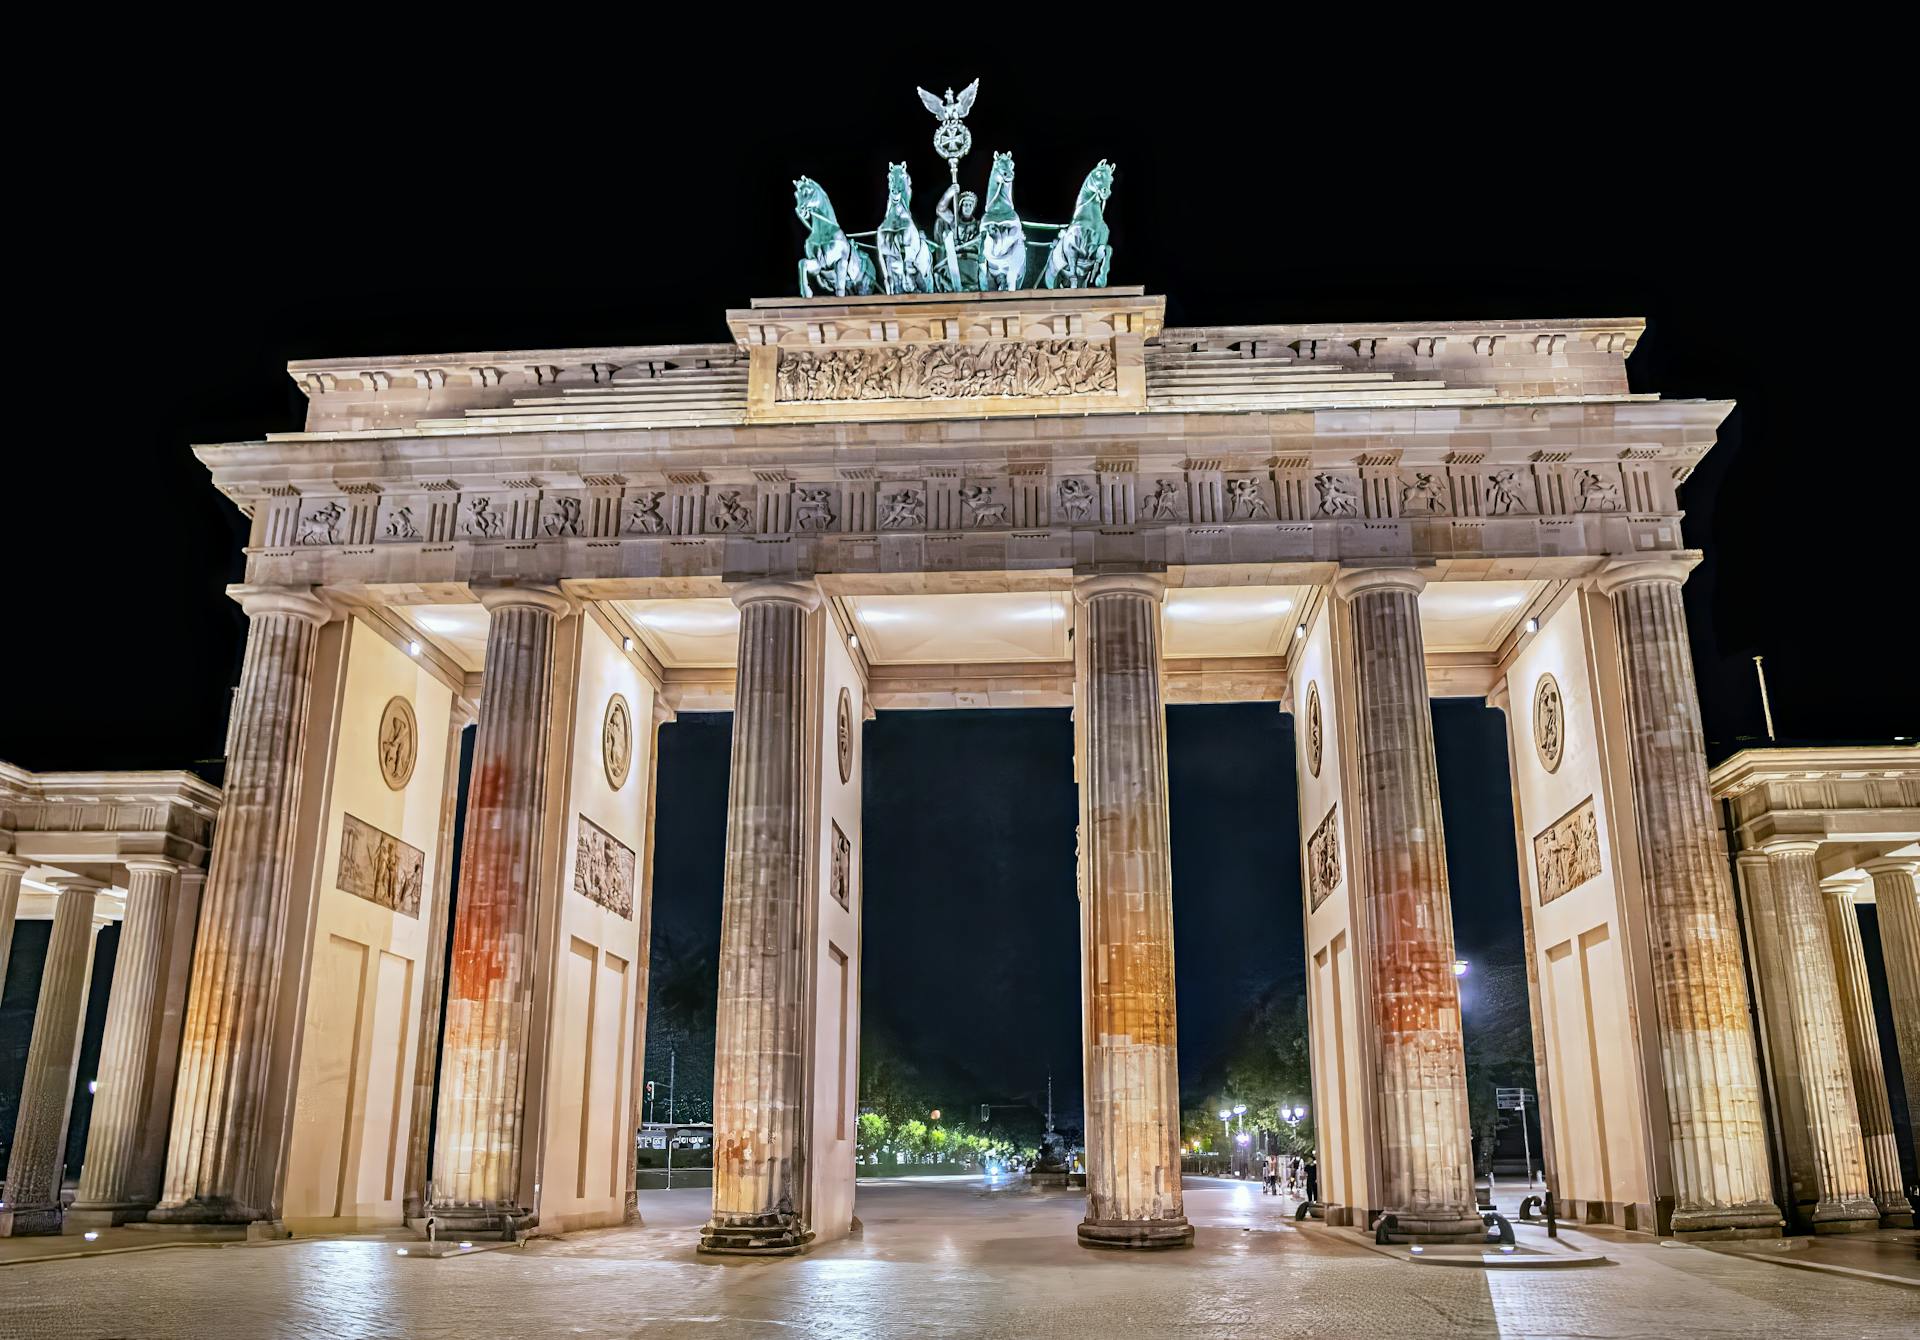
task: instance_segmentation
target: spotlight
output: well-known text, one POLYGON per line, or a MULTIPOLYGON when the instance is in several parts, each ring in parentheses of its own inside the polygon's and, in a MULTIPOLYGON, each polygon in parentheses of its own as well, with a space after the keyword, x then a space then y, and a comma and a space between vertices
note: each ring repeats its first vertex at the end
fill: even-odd
POLYGON ((89 1242, 96 1241, 99 1236, 98 1231, 88 1231, 83 1234, 84 1240, 89 1242))
POLYGON ((470 1250, 473 1244, 469 1241, 461 1241, 458 1246, 463 1250, 470 1250))
POLYGON ((93 1079, 88 1081, 88 1091, 90 1095, 97 1093, 98 1083, 97 1079, 93 1079))
POLYGON ((410 656, 418 657, 421 653, 421 645, 416 639, 408 642, 407 650, 410 656))
POLYGON ((1303 621, 1302 623, 1297 624, 1295 635, 1296 640, 1305 637, 1307 633, 1307 627, 1303 621))
POLYGON ((1408 1248, 1412 1254, 1423 1254, 1424 1248, 1419 1245, 1415 1245, 1408 1248))
POLYGON ((396 1255, 405 1257, 409 1255, 409 1249, 402 1247, 397 1249, 396 1255))
POLYGON ((634 646, 634 640, 630 637, 623 637, 622 642, 622 646, 623 652, 632 653, 634 646))
POLYGON ((1539 630, 1539 621, 1537 617, 1530 617, 1526 620, 1525 629, 1528 634, 1535 633, 1539 630))
POLYGON ((860 644, 858 636, 854 634, 850 634, 848 639, 850 648, 857 650, 860 644))
POLYGON ((1456 959, 1453 964, 1453 974, 1457 977, 1462 977, 1467 974, 1469 967, 1468 961, 1461 959, 1456 959))

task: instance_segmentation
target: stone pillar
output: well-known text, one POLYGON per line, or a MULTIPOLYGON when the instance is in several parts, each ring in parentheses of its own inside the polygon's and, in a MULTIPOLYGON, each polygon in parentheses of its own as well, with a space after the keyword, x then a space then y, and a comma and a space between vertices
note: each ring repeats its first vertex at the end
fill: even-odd
POLYGON ((1645 888, 1663 1073, 1667 1094, 1676 1203, 1671 1226, 1674 1233, 1725 1236, 1777 1235, 1783 1218, 1771 1195, 1764 1108, 1740 943, 1724 847, 1708 785, 1703 736, 1680 587, 1687 569, 1680 561, 1614 563, 1600 574, 1598 585, 1614 604, 1624 686, 1637 846, 1645 888))
POLYGON ((1356 700, 1354 770, 1345 787, 1357 810, 1375 1033, 1377 1038, 1376 1105, 1379 1115, 1382 1212, 1395 1220, 1388 1235, 1396 1240, 1435 1236, 1485 1237, 1476 1202, 1449 890, 1430 707, 1418 603, 1426 579, 1409 568, 1346 571, 1335 582, 1334 593, 1349 605, 1356 700))
POLYGON ((1910 1126, 1916 1146, 1920 1146, 1920 901, 1916 895, 1915 871, 1920 869, 1920 861, 1907 857, 1870 860, 1861 867, 1872 877, 1884 968, 1895 1027, 1897 1051, 1905 1089, 1910 1126))
POLYGON ((1077 1232, 1082 1246, 1152 1248, 1191 1246, 1194 1234, 1183 1207, 1165 715, 1160 645, 1163 580, 1143 573, 1084 577, 1075 583, 1078 738, 1083 886, 1081 890, 1083 1014, 1088 1210, 1077 1232))
POLYGON ((1858 878, 1823 881, 1824 903, 1842 1009, 1857 1112, 1864 1146, 1870 1188, 1882 1228, 1910 1228, 1914 1223, 1913 1210, 1903 1187, 1902 1171, 1890 1107, 1864 951, 1854 899, 1858 878))
POLYGON ((456 695, 451 708, 446 756, 443 762, 442 804, 436 847, 436 876, 423 969, 425 974, 416 1039, 413 1090, 410 1113, 402 1212, 406 1221, 423 1217, 428 1202, 429 1170, 427 1160, 433 1124, 436 1065, 441 1041, 445 980, 446 944, 451 922, 452 857, 459 798, 458 783, 464 731, 474 718, 474 706, 456 695))
POLYGON ((1818 841, 1778 841, 1764 846, 1781 923, 1792 1039, 1800 1081, 1817 1196, 1810 1215, 1817 1234, 1876 1229, 1879 1212, 1872 1199, 1867 1178, 1866 1158, 1857 1116, 1845 1024, 1816 866, 1818 841))
POLYGON ((446 1232, 512 1234, 533 1223, 533 1207, 522 1200, 522 1140, 543 834, 546 814, 549 739, 557 623, 572 607, 556 590, 530 587, 489 589, 480 593, 491 617, 464 836, 446 1004, 430 1210, 446 1232))
POLYGON ((22 879, 31 863, 14 855, 0 854, 0 990, 4 989, 22 879))
POLYGON ((234 700, 223 796, 203 898, 178 1067, 162 1201, 147 1217, 160 1223, 249 1223, 274 1220, 274 1170, 256 1167, 293 875, 293 855, 316 645, 320 628, 331 616, 328 605, 309 590, 244 587, 232 590, 251 620, 240 685, 234 700))
POLYGON ((68 1129, 95 942, 94 907, 99 881, 62 875, 51 880, 58 894, 43 970, 5 1183, 5 1208, 0 1213, 0 1236, 50 1235, 62 1232, 62 1189, 68 1129))
POLYGON ((152 1069, 156 1026, 165 989, 164 964, 171 898, 177 863, 165 857, 128 858, 128 889, 108 1007, 81 1179, 73 1211, 91 1222, 118 1224, 141 1218, 153 1207, 154 1188, 138 1186, 146 1120, 157 1078, 152 1069))
MULTIPOLYGON (((630 1067, 631 1079, 630 1107, 635 1147, 645 1115, 645 1064, 650 982, 651 921, 658 781, 658 753, 661 726, 675 719, 676 714, 656 689, 653 698, 647 760, 644 844, 640 857, 637 904, 640 920, 639 975, 634 988, 635 1010, 630 1067)), ((632 1225, 641 1222, 637 1201, 637 1159, 629 1159, 626 1167, 624 1221, 632 1225)))
POLYGON ((803 1213, 807 1184, 805 1131, 810 1120, 804 1052, 809 958, 804 901, 809 777, 806 762, 808 618, 821 599, 813 584, 764 581, 741 586, 733 595, 740 614, 723 893, 715 1064, 713 1210, 698 1243, 702 1254, 791 1255, 803 1250, 814 1234, 803 1213))

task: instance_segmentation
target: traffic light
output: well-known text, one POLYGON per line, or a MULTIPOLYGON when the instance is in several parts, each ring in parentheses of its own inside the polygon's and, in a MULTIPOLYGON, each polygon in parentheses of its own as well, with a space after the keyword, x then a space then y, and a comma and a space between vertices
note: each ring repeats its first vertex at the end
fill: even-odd
POLYGON ((646 1100, 651 1103, 654 1099, 655 1082, 651 1080, 647 1080, 645 1085, 646 1089, 646 1100))

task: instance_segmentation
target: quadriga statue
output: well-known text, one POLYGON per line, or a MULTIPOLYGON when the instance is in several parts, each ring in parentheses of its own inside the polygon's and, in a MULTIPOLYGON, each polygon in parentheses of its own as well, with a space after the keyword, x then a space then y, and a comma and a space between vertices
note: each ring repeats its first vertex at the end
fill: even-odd
POLYGON ((933 260, 927 237, 917 226, 911 214, 911 182, 905 163, 889 165, 887 211, 877 231, 876 245, 884 292, 932 292, 934 281, 933 260))
POLYGON ((1042 283, 1047 289, 1101 287, 1107 286, 1112 250, 1104 217, 1104 206, 1111 194, 1115 167, 1103 159, 1087 176, 1080 191, 1071 221, 1058 232, 1050 248, 1042 283))

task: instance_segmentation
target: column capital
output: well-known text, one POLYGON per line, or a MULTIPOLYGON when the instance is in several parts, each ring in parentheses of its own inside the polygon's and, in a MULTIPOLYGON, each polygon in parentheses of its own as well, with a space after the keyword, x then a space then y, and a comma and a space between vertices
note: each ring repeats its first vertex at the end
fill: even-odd
POLYGON ((48 877, 45 882, 59 894, 64 895, 70 892, 83 892, 95 895, 108 887, 101 881, 89 877, 64 874, 56 874, 48 877))
POLYGON ((1593 585, 1604 594, 1610 595, 1618 590, 1631 585, 1650 583, 1681 585, 1704 556, 1699 550, 1685 550, 1661 558, 1633 559, 1615 559, 1605 564, 1592 578, 1593 585))
POLYGON ((513 608, 529 608, 541 610, 559 619, 573 612, 576 606, 573 600, 556 587, 538 584, 510 586, 489 586, 473 588, 474 594, 489 614, 513 608))
POLYGON ((332 621, 335 608, 311 586, 269 586, 242 584, 233 584, 226 588, 227 594, 242 606, 250 619, 269 614, 288 614, 304 619, 317 626, 332 621))
POLYGON ((1372 591, 1405 591, 1417 596, 1424 590, 1428 580, 1425 574, 1411 566, 1344 569, 1338 573, 1332 587, 1334 594, 1342 599, 1351 600, 1360 595, 1372 591))
POLYGON ((1852 902, 1863 885, 1871 884, 1870 877, 1849 872, 1844 874, 1829 877, 1820 881, 1821 890, 1831 896, 1852 902))
POLYGON ((1166 585, 1163 575, 1145 572, 1119 572, 1079 576, 1074 579, 1073 592, 1076 602, 1087 603, 1101 596, 1123 594, 1143 596, 1158 602, 1164 599, 1166 585))
POLYGON ((15 854, 7 853, 0 853, 0 872, 10 872, 23 875, 31 867, 33 863, 15 854))
POLYGON ((1770 838, 1758 844, 1757 849, 1769 857, 1794 853, 1804 853, 1810 855, 1817 853, 1823 841, 1817 838, 1797 837, 1786 836, 1770 838))
POLYGON ((149 870, 171 875, 180 870, 183 863, 174 858, 156 854, 135 854, 122 857, 120 862, 128 871, 141 870, 149 870))
POLYGON ((809 580, 754 579, 735 585, 729 593, 735 606, 743 609, 750 604, 768 601, 797 605, 810 612, 819 607, 823 598, 818 583, 809 580))
POLYGON ((1894 856, 1888 855, 1860 862, 1860 868, 1870 876, 1893 875, 1899 873, 1904 873, 1911 877, 1920 874, 1920 856, 1894 856))
POLYGON ((1511 705, 1510 690, 1507 678, 1503 676, 1496 681, 1487 694, 1485 700, 1488 707, 1500 711, 1504 714, 1511 715, 1511 705))

